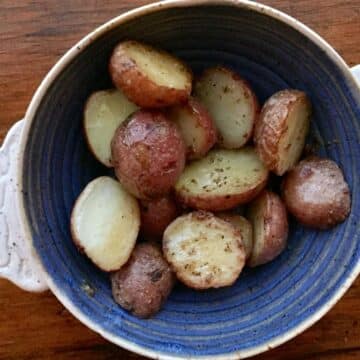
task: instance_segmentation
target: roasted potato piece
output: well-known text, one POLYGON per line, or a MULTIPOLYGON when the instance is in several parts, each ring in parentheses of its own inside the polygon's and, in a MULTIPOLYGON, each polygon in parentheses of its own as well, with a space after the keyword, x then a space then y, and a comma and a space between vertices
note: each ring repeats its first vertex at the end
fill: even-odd
POLYGON ((131 115, 126 121, 122 123, 116 131, 111 145, 112 155, 112 161, 115 168, 115 172, 117 177, 128 191, 139 199, 148 200, 154 198, 165 196, 175 184, 185 165, 185 155, 186 147, 180 132, 175 123, 168 120, 163 113, 155 110, 139 110, 131 115))
POLYGON ((216 213, 216 216, 231 223, 234 226, 241 232, 243 245, 246 255, 246 260, 250 258, 252 252, 253 244, 253 232, 251 223, 244 217, 235 213, 227 212, 216 213))
POLYGON ((168 225, 179 215, 179 210, 174 200, 170 195, 166 197, 160 198, 148 201, 144 201, 144 200, 140 202, 141 220, 141 225, 140 230, 143 236, 147 239, 162 239, 163 233, 168 225))
POLYGON ((99 161, 108 167, 112 167, 111 158, 111 141, 118 126, 133 112, 137 109, 136 105, 129 101, 121 91, 114 89, 108 89, 110 90, 97 91, 90 96, 86 103, 84 111, 84 127, 86 139, 90 150, 97 159, 99 161))
POLYGON ((178 104, 186 101, 190 94, 192 89, 192 72, 183 62, 166 52, 136 41, 125 41, 118 44, 115 48, 111 57, 109 65, 109 69, 113 82, 117 88, 121 89, 131 101, 141 107, 148 108, 156 108, 178 104))
POLYGON ((118 304, 136 316, 143 318, 147 318, 157 313, 169 295, 172 289, 176 279, 168 264, 163 257, 161 251, 156 245, 148 243, 141 243, 136 246, 129 261, 119 270, 111 275, 112 292, 115 300, 118 304))
POLYGON ((253 128, 259 112, 259 108, 258 101, 248 82, 231 70, 223 67, 219 66, 207 69, 197 81, 194 86, 194 95, 205 107, 213 118, 219 133, 218 137, 220 146, 229 149, 239 148, 246 144, 251 137, 253 132, 253 128))
POLYGON ((299 222, 307 226, 319 229, 327 229, 336 225, 344 221, 349 214, 351 206, 350 191, 341 170, 333 160, 312 156, 302 161, 292 170, 285 177, 282 186, 282 195, 288 210, 299 222))
POLYGON ((265 187, 268 175, 268 171, 263 164, 252 147, 248 147, 238 150, 212 150, 203 158, 193 162, 187 166, 177 182, 175 187, 177 199, 184 205, 197 209, 217 211, 226 210, 250 201, 265 187))
POLYGON ((250 204, 247 214, 253 228, 253 248, 251 256, 248 261, 247 264, 252 267, 264 264, 271 261, 281 253, 286 248, 288 233, 288 222, 286 208, 279 196, 272 192, 265 190, 250 204))
POLYGON ((245 252, 242 243, 241 232, 228 222, 219 218, 208 212, 201 211, 197 211, 179 217, 170 224, 164 232, 163 243, 163 252, 165 257, 178 277, 178 279, 188 286, 197 289, 201 289, 216 288, 230 285, 234 283, 243 269, 245 262, 245 252))
POLYGON ((96 266, 105 271, 113 271, 118 270, 121 266, 127 262, 135 245, 140 225, 140 213, 138 204, 136 199, 125 191, 121 184, 112 178, 103 176, 94 180, 87 185, 76 201, 71 216, 71 231, 73 240, 77 247, 89 257, 96 266))
POLYGON ((197 159, 203 157, 213 146, 217 140, 217 132, 211 117, 207 111, 198 101, 193 98, 190 98, 187 103, 175 106, 169 110, 169 115, 171 120, 176 122, 184 139, 187 149, 187 159, 197 159))
POLYGON ((305 140, 309 129, 311 110, 311 104, 309 99, 305 93, 298 90, 288 89, 277 92, 267 100, 262 109, 259 119, 256 123, 254 135, 254 140, 258 154, 269 170, 280 176, 293 167, 299 160, 305 144, 305 140))

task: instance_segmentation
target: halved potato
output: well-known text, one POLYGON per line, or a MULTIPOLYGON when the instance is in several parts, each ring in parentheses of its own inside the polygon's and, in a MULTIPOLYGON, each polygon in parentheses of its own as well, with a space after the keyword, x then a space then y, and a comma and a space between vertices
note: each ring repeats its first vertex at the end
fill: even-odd
POLYGON ((268 171, 261 161, 253 148, 248 147, 238 150, 211 150, 205 157, 186 166, 175 186, 176 195, 179 201, 185 205, 196 209, 217 211, 226 210, 250 201, 265 187, 268 176, 268 171))
POLYGON ((281 253, 285 248, 287 243, 288 229, 288 223, 287 214, 285 206, 278 195, 272 192, 265 190, 254 201, 249 207, 248 212, 248 219, 251 221, 253 229, 253 248, 251 256, 247 263, 249 266, 253 267, 264 264, 271 261, 281 253))
POLYGON ((216 288, 230 285, 234 283, 243 269, 245 262, 245 252, 242 243, 241 232, 228 222, 219 218, 208 212, 197 211, 179 217, 170 224, 164 232, 163 243, 163 251, 165 257, 176 274, 179 280, 188 286, 197 289, 201 289, 216 288))
POLYGON ((190 94, 192 89, 192 72, 182 61, 166 52, 136 41, 123 41, 116 46, 111 57, 109 65, 109 70, 114 84, 125 93, 128 98, 140 107, 151 108, 156 108, 178 104, 186 101, 190 94))
POLYGON ((169 110, 169 116, 171 120, 176 122, 181 132, 187 147, 187 159, 195 159, 203 157, 213 146, 217 140, 217 131, 212 119, 207 111, 198 101, 193 98, 190 98, 187 103, 175 106, 169 110))
POLYGON ((251 255, 253 246, 253 232, 251 223, 244 217, 235 213, 229 212, 223 212, 215 214, 216 216, 231 223, 234 226, 241 232, 243 245, 246 255, 246 259, 249 259, 251 255))
POLYGON ((230 149, 239 148, 246 144, 252 135, 255 122, 259 112, 259 108, 258 101, 248 82, 243 79, 237 74, 231 70, 223 67, 216 67, 207 69, 197 81, 194 87, 194 95, 205 107, 213 118, 219 133, 218 137, 220 146, 230 149))
POLYGON ((84 111, 84 126, 85 134, 89 148, 96 158, 107 167, 112 167, 111 156, 111 141, 118 126, 133 112, 137 109, 137 106, 133 103, 129 101, 121 91, 113 89, 94 92, 89 98, 86 103, 84 111))
POLYGON ((311 110, 311 104, 309 99, 305 93, 301 91, 292 89, 288 89, 277 92, 268 99, 262 108, 260 116, 255 127, 254 139, 257 151, 262 160, 271 171, 280 176, 293 167, 299 160, 305 144, 305 140, 309 129, 311 110))
POLYGON ((328 229, 344 221, 350 212, 351 206, 351 201, 350 190, 348 185, 341 170, 335 162, 329 159, 320 158, 316 156, 312 156, 303 160, 289 172, 286 175, 282 185, 282 194, 288 210, 298 221, 307 226, 319 229, 328 229))
POLYGON ((109 177, 104 176, 91 181, 85 188, 77 199, 71 214, 71 231, 73 240, 77 247, 89 257, 96 266, 105 271, 114 271, 119 269, 129 258, 134 247, 139 230, 140 224, 140 213, 138 204, 135 198, 126 192, 120 183, 109 177))

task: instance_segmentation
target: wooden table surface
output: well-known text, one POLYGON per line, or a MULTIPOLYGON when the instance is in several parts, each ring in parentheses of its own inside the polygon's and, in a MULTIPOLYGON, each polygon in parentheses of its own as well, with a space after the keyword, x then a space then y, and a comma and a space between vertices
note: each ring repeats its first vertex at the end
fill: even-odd
MULTIPOLYGON (((140 0, 46 0, 0 0, 0 139, 1 141, 13 123, 22 118, 32 95, 42 79, 51 67, 67 49, 94 28, 111 18, 127 10, 152 1, 140 0)), ((35 294, 23 292, 7 281, 0 279, 0 359, 141 359, 141 357, 116 347, 89 330, 69 314, 50 292, 35 294)), ((320 321, 297 338, 265 354, 253 358, 259 360, 311 359, 318 360, 351 360, 360 359, 360 277, 336 306, 320 321)), ((303 0, 299 1, 287 0, 266 0, 265 3, 288 13, 311 27, 332 44, 350 66, 360 63, 360 0, 303 0)))

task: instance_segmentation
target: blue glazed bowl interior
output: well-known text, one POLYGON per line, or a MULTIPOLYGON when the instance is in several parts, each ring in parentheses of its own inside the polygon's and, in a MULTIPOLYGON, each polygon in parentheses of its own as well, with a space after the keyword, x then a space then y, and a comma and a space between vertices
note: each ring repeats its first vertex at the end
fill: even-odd
POLYGON ((307 38, 289 26, 260 12, 228 5, 204 5, 184 8, 160 8, 111 29, 82 50, 61 72, 43 98, 33 120, 25 150, 23 176, 25 208, 32 233, 33 243, 45 268, 55 285, 80 312, 107 333, 137 345, 144 351, 151 350, 174 356, 217 355, 252 349, 292 330, 319 311, 338 291, 360 259, 359 228, 356 224, 356 215, 360 213, 359 194, 360 154, 359 95, 345 80, 344 75, 327 54, 307 38), (352 214, 345 222, 331 231, 321 232, 306 229, 292 222, 288 247, 284 253, 270 264, 254 269, 246 269, 233 287, 197 292, 178 284, 160 314, 149 320, 140 320, 127 313, 113 301, 108 276, 94 267, 73 245, 69 229, 69 217, 75 199, 90 180, 110 172, 98 163, 87 149, 82 130, 82 114, 85 101, 93 91, 112 87, 106 66, 114 44, 124 39, 135 39, 147 42, 173 52, 190 64, 196 73, 209 65, 223 64, 234 69, 252 85, 261 102, 278 90, 291 87, 304 90, 311 98, 314 108, 310 141, 317 141, 319 154, 335 160, 343 170, 352 192, 352 214), (94 293, 86 291, 85 283, 93 289, 94 293))

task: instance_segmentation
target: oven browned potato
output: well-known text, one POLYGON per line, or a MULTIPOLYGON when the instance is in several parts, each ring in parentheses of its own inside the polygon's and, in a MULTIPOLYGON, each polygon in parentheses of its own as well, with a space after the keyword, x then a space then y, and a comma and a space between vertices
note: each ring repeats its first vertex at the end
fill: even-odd
POLYGON ((288 233, 288 222, 286 208, 279 196, 272 192, 265 190, 250 204, 248 211, 248 218, 252 224, 253 230, 253 251, 247 263, 249 266, 253 267, 264 264, 271 261, 279 255, 286 248, 288 233))
POLYGON ((84 111, 84 127, 86 139, 90 150, 97 159, 107 167, 112 167, 111 158, 111 141, 118 126, 132 113, 137 110, 137 106, 128 100, 122 92, 116 89, 110 89, 94 92, 89 98, 86 103, 84 111))
POLYGON ((184 168, 186 147, 179 130, 175 123, 171 122, 162 112, 155 110, 139 110, 131 115, 126 121, 122 123, 116 131, 111 144, 112 160, 115 170, 116 176, 127 190, 136 197, 140 199, 147 200, 167 195, 176 182, 184 168))
POLYGON ((301 91, 292 89, 286 89, 278 92, 271 96, 265 103, 260 114, 259 119, 256 123, 254 135, 254 140, 258 154, 269 170, 280 176, 293 167, 299 160, 305 144, 305 140, 309 129, 311 110, 311 104, 309 99, 305 93, 301 91))
POLYGON ((163 233, 168 225, 179 215, 179 210, 174 200, 170 195, 165 197, 159 198, 148 201, 144 200, 140 201, 141 223, 140 230, 143 236, 147 239, 162 239, 163 233))
POLYGON ((127 193, 121 184, 115 180, 109 177, 104 176, 91 181, 85 188, 77 199, 71 214, 71 233, 74 242, 81 252, 85 253, 92 261, 96 266, 105 271, 114 271, 118 269, 127 262, 135 245, 139 230, 140 224, 140 213, 137 200, 131 195, 127 193))
POLYGON ((250 147, 237 150, 212 150, 203 158, 188 164, 176 184, 175 188, 177 199, 183 204, 189 207, 202 210, 217 211, 227 210, 239 205, 250 201, 265 187, 268 176, 268 171, 257 155, 254 149, 250 147))
POLYGON ((112 291, 115 301, 121 306, 136 316, 143 318, 147 318, 156 314, 161 308, 171 291, 176 279, 168 264, 163 257, 161 251, 156 245, 149 243, 141 243, 136 246, 128 262, 119 270, 111 275, 112 291))
POLYGON ((292 170, 286 176, 282 185, 282 194, 288 210, 301 223, 307 226, 319 229, 328 229, 344 221, 349 214, 351 206, 350 191, 341 170, 333 160, 313 156, 303 160, 292 170))
POLYGON ((251 223, 244 217, 238 214, 230 212, 223 212, 215 214, 216 216, 231 223, 234 226, 241 232, 243 244, 246 255, 246 260, 250 258, 252 252, 253 244, 253 232, 251 223))
POLYGON ((123 41, 116 46, 111 57, 109 65, 109 69, 113 82, 117 88, 121 89, 131 101, 141 107, 148 108, 156 108, 178 104, 186 101, 190 94, 192 89, 192 72, 184 63, 177 58, 164 51, 136 41, 123 41))
POLYGON ((253 133, 253 128, 259 112, 259 107, 257 98, 247 81, 231 70, 224 67, 217 66, 206 70, 196 82, 194 86, 194 95, 205 107, 213 118, 219 133, 218 137, 220 146, 229 149, 239 148, 245 145, 251 137, 253 133))
POLYGON ((181 132, 187 147, 187 158, 191 160, 203 157, 213 146, 217 140, 217 131, 212 119, 206 109, 194 98, 189 98, 188 102, 174 107, 169 110, 169 115, 171 120, 176 122, 181 132))
POLYGON ((245 262, 245 253, 242 242, 241 232, 230 223, 215 216, 211 213, 202 211, 197 211, 179 217, 170 224, 165 231, 163 239, 163 252, 165 257, 176 274, 178 279, 188 286, 195 289, 201 289, 216 288, 228 286, 234 283, 243 269, 245 262))

